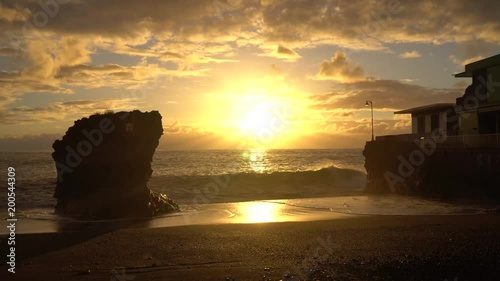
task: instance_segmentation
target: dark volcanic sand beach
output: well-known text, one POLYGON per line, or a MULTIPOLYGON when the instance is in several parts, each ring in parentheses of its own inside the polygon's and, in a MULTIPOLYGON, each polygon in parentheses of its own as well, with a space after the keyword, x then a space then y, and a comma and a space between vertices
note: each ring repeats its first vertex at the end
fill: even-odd
POLYGON ((8 275, 5 263, 5 239, 1 242, 2 262, 0 280, 109 280, 115 281, 140 280, 301 280, 297 277, 309 280, 498 280, 500 276, 500 215, 458 215, 454 216, 350 216, 344 219, 308 222, 187 226, 149 229, 131 228, 101 232, 84 232, 33 234, 18 234, 17 239, 17 266, 15 275, 8 275))

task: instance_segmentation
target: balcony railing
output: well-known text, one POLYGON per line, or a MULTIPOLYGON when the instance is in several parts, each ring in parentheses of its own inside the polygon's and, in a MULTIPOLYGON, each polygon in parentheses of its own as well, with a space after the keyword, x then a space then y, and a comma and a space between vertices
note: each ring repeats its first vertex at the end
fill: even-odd
POLYGON ((399 135, 395 135, 377 136, 376 139, 377 141, 388 142, 406 142, 423 143, 424 140, 434 140, 437 147, 447 148, 445 147, 454 148, 500 148, 500 134, 488 134, 466 135, 453 135, 431 136, 428 134, 424 135, 420 134, 401 134, 399 135))
POLYGON ((431 139, 435 140, 438 146, 445 147, 462 147, 467 148, 465 147, 476 148, 483 148, 500 147, 500 134, 479 134, 477 135, 465 135, 451 136, 447 136, 443 143, 443 137, 422 137, 425 139, 431 139))

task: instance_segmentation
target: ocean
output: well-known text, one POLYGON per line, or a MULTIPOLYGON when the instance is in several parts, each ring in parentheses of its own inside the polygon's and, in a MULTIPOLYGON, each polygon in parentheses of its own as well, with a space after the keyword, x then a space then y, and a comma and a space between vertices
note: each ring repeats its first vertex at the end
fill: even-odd
MULTIPOLYGON (((476 204, 455 204, 419 198, 396 196, 367 196, 362 193, 366 178, 362 149, 326 149, 324 150, 206 150, 184 151, 157 151, 152 162, 153 175, 149 183, 149 188, 166 194, 180 205, 182 213, 169 215, 148 222, 150 226, 160 226, 207 223, 241 223, 315 219, 336 214, 350 215, 355 214, 385 215, 446 214, 483 213, 494 207, 476 204)), ((16 215, 19 219, 28 221, 21 230, 25 232, 37 232, 58 231, 62 222, 77 223, 69 219, 57 217, 53 212, 56 201, 53 197, 56 181, 56 171, 50 152, 0 152, 0 166, 3 171, 1 178, 5 191, 1 192, 1 205, 3 217, 7 218, 7 167, 14 167, 16 171, 16 215)))
MULTIPOLYGON (((198 189, 202 191, 206 185, 211 185, 215 178, 227 177, 234 189, 234 182, 238 182, 246 187, 250 186, 252 181, 260 180, 259 184, 265 184, 266 180, 271 181, 286 173, 292 176, 307 172, 316 172, 327 168, 352 169, 362 173, 364 160, 360 149, 343 149, 339 150, 205 150, 183 151, 157 151, 154 156, 152 164, 153 174, 148 186, 154 190, 165 193, 181 203, 190 203, 189 193, 196 193, 198 189), (243 178, 248 182, 242 182, 243 178)), ((18 215, 22 216, 35 210, 52 209, 56 201, 53 197, 56 180, 56 170, 50 152, 0 152, 0 166, 5 172, 2 178, 7 176, 7 167, 14 167, 16 171, 16 202, 19 209, 18 215)), ((266 189, 259 186, 264 194, 276 192, 271 185, 266 189)), ((205 194, 214 202, 225 201, 212 194, 205 194)), ((233 198, 229 201, 247 201, 245 194, 241 194, 237 198, 233 198)), ((269 197, 262 193, 262 198, 269 197)), ((226 189, 224 194, 230 192, 226 189)), ((2 200, 3 205, 7 200, 2 200)), ((5 191, 2 196, 6 196, 5 191)))

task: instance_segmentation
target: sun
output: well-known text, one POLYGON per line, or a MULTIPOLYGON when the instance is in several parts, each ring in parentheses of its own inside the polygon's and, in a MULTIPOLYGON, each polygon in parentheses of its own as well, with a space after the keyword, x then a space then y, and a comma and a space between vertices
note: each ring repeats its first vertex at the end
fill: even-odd
POLYGON ((239 132, 242 137, 250 138, 261 144, 257 147, 264 147, 268 144, 286 135, 290 128, 290 120, 289 112, 286 101, 264 96, 247 96, 237 103, 239 108, 235 110, 234 123, 234 127, 238 128, 239 132))
POLYGON ((302 135, 310 130, 305 121, 311 114, 307 114, 309 102, 307 94, 287 83, 258 79, 248 78, 242 80, 235 79, 224 83, 223 87, 205 95, 208 106, 203 109, 205 118, 200 124, 215 133, 224 135, 225 141, 236 145, 241 149, 268 149, 288 147, 292 141, 297 140, 302 135))
POLYGON ((269 129, 276 129, 276 124, 281 124, 286 122, 286 120, 280 120, 285 116, 280 116, 277 107, 279 105, 264 101, 259 102, 254 104, 249 104, 245 109, 242 114, 238 125, 241 130, 246 131, 251 131, 257 134, 261 133, 269 129))

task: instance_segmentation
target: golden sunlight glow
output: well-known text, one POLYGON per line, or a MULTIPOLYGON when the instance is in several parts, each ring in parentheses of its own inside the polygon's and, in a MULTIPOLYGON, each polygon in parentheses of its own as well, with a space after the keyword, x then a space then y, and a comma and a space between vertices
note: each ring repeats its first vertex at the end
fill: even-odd
POLYGON ((308 99, 306 94, 297 89, 292 88, 281 80, 266 78, 253 78, 245 77, 240 79, 236 78, 225 82, 221 89, 215 92, 205 94, 207 106, 203 114, 206 118, 201 126, 211 131, 224 134, 228 141, 239 143, 241 149, 252 149, 261 148, 266 149, 286 147, 290 140, 309 132, 313 128, 302 122, 310 116, 308 108, 308 99))
POLYGON ((281 221, 281 213, 282 205, 280 204, 268 202, 241 202, 239 204, 238 211, 241 215, 240 220, 241 223, 251 223, 270 222, 274 222, 281 221))

